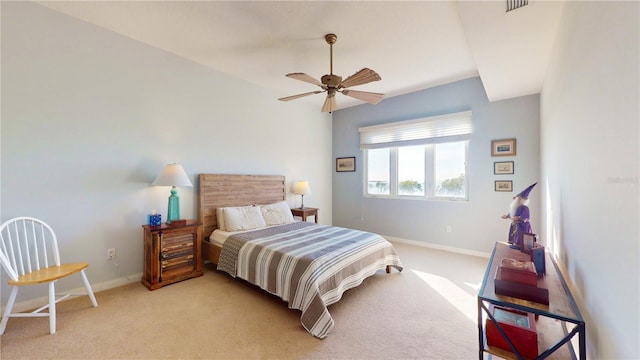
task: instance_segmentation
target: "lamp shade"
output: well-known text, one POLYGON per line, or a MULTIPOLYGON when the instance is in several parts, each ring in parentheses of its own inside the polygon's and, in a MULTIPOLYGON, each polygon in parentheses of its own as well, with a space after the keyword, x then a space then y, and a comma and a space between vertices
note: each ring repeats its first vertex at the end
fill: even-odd
POLYGON ((294 193, 300 195, 306 195, 311 194, 308 181, 298 181, 295 186, 294 193))
POLYGON ((152 185, 157 186, 187 186, 191 188, 192 184, 186 173, 181 165, 175 163, 166 165, 159 176, 152 182, 152 185))

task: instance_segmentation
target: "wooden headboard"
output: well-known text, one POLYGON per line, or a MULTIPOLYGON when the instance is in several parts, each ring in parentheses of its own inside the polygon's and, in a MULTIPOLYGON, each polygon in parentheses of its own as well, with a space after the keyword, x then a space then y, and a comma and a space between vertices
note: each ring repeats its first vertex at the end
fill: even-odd
POLYGON ((203 239, 208 239, 212 232, 217 228, 216 209, 221 207, 270 204, 280 201, 286 200, 285 177, 273 175, 240 175, 218 174, 199 174, 199 220, 203 225, 203 239))

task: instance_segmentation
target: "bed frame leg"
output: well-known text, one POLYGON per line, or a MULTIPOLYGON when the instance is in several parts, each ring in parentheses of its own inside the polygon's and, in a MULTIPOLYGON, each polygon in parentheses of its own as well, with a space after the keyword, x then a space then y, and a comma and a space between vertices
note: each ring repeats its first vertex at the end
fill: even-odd
POLYGON ((388 265, 386 267, 386 273, 390 273, 391 271, 391 267, 392 266, 388 265))

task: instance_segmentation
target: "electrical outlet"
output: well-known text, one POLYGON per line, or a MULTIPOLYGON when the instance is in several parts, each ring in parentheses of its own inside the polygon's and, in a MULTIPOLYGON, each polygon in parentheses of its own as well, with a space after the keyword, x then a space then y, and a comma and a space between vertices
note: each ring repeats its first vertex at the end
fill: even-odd
POLYGON ((111 249, 107 249, 107 259, 110 260, 114 260, 116 257, 116 249, 114 248, 109 248, 111 249))
POLYGON ((453 230, 452 229, 451 225, 447 225, 446 228, 446 232, 449 233, 453 230))

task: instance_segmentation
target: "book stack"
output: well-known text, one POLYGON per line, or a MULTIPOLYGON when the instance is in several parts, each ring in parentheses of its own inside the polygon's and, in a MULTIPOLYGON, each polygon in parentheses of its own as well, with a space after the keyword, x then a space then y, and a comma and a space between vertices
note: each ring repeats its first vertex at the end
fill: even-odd
POLYGON ((494 281, 496 294, 504 295, 549 305, 549 294, 548 289, 542 287, 538 287, 538 275, 534 263, 530 261, 525 261, 508 258, 503 258, 496 272, 494 281))

